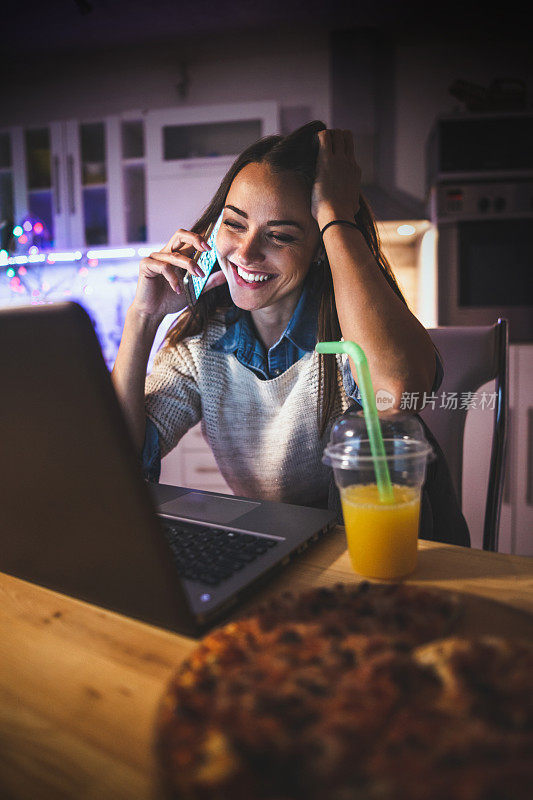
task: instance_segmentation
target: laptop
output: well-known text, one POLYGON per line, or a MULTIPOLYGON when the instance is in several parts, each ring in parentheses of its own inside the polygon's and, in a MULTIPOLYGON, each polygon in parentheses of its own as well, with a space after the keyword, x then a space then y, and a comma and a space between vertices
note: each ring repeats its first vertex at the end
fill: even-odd
POLYGON ((161 627, 189 635, 200 635, 222 617, 252 588, 274 570, 282 566, 335 525, 335 515, 329 511, 146 482, 91 321, 81 304, 71 302, 40 306, 0 309, 0 436, 2 455, 0 462, 0 571, 161 627))

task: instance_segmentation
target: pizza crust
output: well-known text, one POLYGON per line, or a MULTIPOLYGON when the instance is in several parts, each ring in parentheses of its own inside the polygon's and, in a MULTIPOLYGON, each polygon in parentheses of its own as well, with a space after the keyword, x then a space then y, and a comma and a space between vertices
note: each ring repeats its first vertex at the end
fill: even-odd
POLYGON ((526 788, 533 779, 533 711, 525 700, 533 667, 533 650, 522 644, 489 637, 472 640, 447 636, 462 607, 458 595, 399 584, 363 584, 285 595, 207 636, 175 676, 164 698, 158 722, 158 754, 171 797, 188 800, 392 800, 530 800, 526 788))

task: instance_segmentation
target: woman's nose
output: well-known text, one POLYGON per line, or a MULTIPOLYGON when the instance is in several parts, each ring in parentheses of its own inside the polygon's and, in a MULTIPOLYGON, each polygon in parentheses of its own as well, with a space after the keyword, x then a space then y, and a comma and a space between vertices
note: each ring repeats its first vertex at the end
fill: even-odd
POLYGON ((241 239, 237 252, 239 263, 243 266, 251 266, 255 263, 261 263, 264 259, 264 255, 262 252, 259 236, 251 233, 249 233, 241 239))

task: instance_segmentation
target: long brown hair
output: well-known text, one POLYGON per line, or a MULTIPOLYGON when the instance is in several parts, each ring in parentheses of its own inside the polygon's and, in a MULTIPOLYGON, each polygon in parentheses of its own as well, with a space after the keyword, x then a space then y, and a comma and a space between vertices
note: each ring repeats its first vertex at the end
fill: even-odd
MULTIPOLYGON (((222 211, 233 180, 244 167, 251 163, 265 163, 275 172, 290 172, 298 175, 305 181, 310 198, 316 174, 316 164, 319 147, 318 132, 328 127, 321 121, 312 121, 286 136, 274 135, 264 137, 247 148, 235 161, 223 179, 217 191, 199 219, 192 227, 192 232, 203 233, 211 222, 215 222, 222 211)), ((187 337, 203 332, 216 311, 234 306, 226 283, 202 295, 194 307, 187 309, 179 315, 167 333, 165 343, 169 346, 175 346, 187 337)), ((317 331, 318 341, 334 341, 342 338, 336 307, 330 266, 325 253, 318 267, 321 271, 321 280, 319 284, 321 295, 317 331)), ((321 437, 324 433, 333 410, 338 389, 338 379, 336 361, 328 356, 319 355, 319 395, 317 399, 317 416, 321 437)), ((399 297, 405 302, 389 264, 382 251, 373 215, 364 198, 360 194, 358 211, 355 218, 362 231, 368 246, 387 281, 399 297)))

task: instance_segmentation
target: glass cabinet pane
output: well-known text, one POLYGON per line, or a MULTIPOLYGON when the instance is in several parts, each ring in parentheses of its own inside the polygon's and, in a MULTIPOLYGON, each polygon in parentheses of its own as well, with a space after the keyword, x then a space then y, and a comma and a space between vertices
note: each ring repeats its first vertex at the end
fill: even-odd
POLYGON ((124 169, 124 188, 126 223, 126 232, 127 242, 146 242, 146 210, 145 197, 146 193, 145 182, 145 171, 144 164, 138 165, 127 165, 124 169))
POLYGON ((49 245, 54 246, 54 219, 52 183, 52 162, 50 128, 41 128, 25 130, 25 152, 27 176, 28 210, 34 221, 41 221, 45 226, 49 245))
POLYGON ((87 245, 108 244, 108 201, 106 159, 106 133, 104 123, 83 123, 79 126, 81 163, 81 173, 83 216, 85 239, 87 245))
POLYGON ((82 182, 83 186, 106 183, 106 161, 105 130, 104 123, 80 124, 80 144, 82 168, 82 182))
POLYGON ((122 121, 122 156, 124 159, 137 158, 144 158, 144 134, 143 121, 122 121))
POLYGON ((27 174, 28 190, 33 190, 50 189, 52 184, 51 177, 51 154, 50 133, 47 127, 42 129, 27 130, 25 133, 26 155, 27 174))
POLYGON ((9 133, 5 132, 0 133, 0 169, 8 168, 12 167, 11 138, 9 133))
POLYGON ((7 249, 10 245, 12 241, 12 234, 14 223, 14 203, 12 162, 11 139, 10 133, 3 131, 0 135, 0 249, 7 249))
POLYGON ((0 249, 7 249, 11 243, 14 221, 13 179, 10 171, 0 169, 0 249))
POLYGON ((108 244, 108 223, 107 200, 107 190, 103 187, 90 187, 91 189, 83 189, 83 207, 85 238, 87 245, 108 244))
POLYGON ((164 125, 163 130, 163 160, 173 160, 230 155, 236 155, 253 142, 261 138, 261 119, 230 122, 183 125, 164 125))
POLYGON ((145 152, 144 139, 144 122, 140 120, 130 120, 121 122, 122 162, 126 242, 145 242, 147 237, 146 214, 146 188, 144 156, 145 152))

